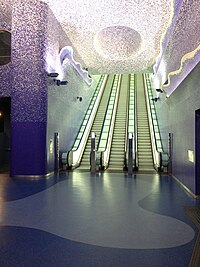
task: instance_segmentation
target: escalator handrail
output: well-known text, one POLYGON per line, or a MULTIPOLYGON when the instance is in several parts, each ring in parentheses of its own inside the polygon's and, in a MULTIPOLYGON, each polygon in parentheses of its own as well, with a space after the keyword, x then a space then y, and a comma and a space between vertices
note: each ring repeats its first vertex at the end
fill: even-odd
POLYGON ((128 143, 129 121, 129 112, 130 96, 130 75, 132 74, 129 74, 129 88, 127 96, 126 109, 126 127, 125 125, 126 129, 125 140, 124 155, 124 167, 127 171, 128 165, 128 143))
MULTIPOLYGON (((116 76, 117 78, 117 73, 116 75, 115 73, 114 78, 112 82, 111 89, 107 103, 107 104, 103 120, 103 122, 101 130, 99 137, 99 140, 97 146, 97 150, 99 150, 100 143, 102 139, 101 139, 103 132, 105 124, 106 118, 106 117, 110 103, 110 101, 113 91, 115 80, 116 76)), ((109 125, 109 131, 110 129, 110 123, 109 125)), ((115 96, 116 98, 116 93, 115 96)), ((113 113, 113 108, 112 111, 113 113)), ((100 151, 101 152, 104 150, 100 151)))
MULTIPOLYGON (((151 115, 152 113, 152 104, 154 107, 155 115, 156 119, 153 119, 153 115, 152 114, 152 118, 154 129, 154 133, 156 133, 155 126, 156 126, 154 122, 156 121, 157 123, 158 130, 157 134, 159 134, 159 138, 158 138, 155 136, 157 151, 163 153, 164 153, 161 137, 160 132, 158 125, 158 121, 156 111, 155 104, 152 100, 152 102, 150 102, 151 115), (158 141, 160 140, 161 147, 159 149, 158 145, 158 141)), ((148 91, 149 101, 151 97, 153 97, 152 93, 151 82, 149 76, 149 74, 145 74, 146 78, 146 81, 148 81, 147 88, 148 91), (151 86, 148 87, 148 85, 149 85, 151 86), (151 92, 151 96, 150 94, 151 92)))
POLYGON ((157 149, 157 147, 155 139, 155 134, 153 122, 152 114, 150 106, 150 100, 149 98, 147 85, 146 80, 146 78, 143 74, 143 78, 145 90, 146 99, 148 115, 149 125, 151 139, 152 149, 153 154, 154 166, 157 168, 159 168, 160 163, 159 160, 159 155, 157 149))
MULTIPOLYGON (((97 90, 100 92, 101 86, 102 85, 104 80, 103 81, 103 77, 105 77, 105 75, 101 75, 101 76, 97 85, 94 93, 92 97, 92 99, 91 99, 86 112, 81 125, 76 136, 74 143, 72 147, 72 150, 75 150, 73 151, 77 150, 78 147, 81 141, 82 137, 81 137, 79 141, 79 143, 76 147, 75 145, 76 141, 78 138, 78 136, 83 125, 83 123, 90 107, 92 103, 92 101, 94 101, 94 97, 95 94, 97 90)), ((86 124, 84 129, 82 135, 83 136, 84 133, 89 120, 88 118, 87 124, 86 124)), ((89 115, 89 117, 90 117, 92 113, 92 109, 89 115)), ((96 99, 98 98, 99 92, 98 95, 97 94, 96 99)), ((95 102, 94 102, 93 107, 94 107, 95 102)))
POLYGON ((135 88, 136 88, 135 84, 136 78, 135 74, 130 74, 129 79, 129 92, 128 111, 127 125, 126 136, 126 143, 125 148, 126 146, 125 158, 126 156, 125 161, 126 162, 125 166, 127 170, 129 163, 129 143, 128 138, 129 140, 129 134, 132 134, 133 138, 133 143, 132 150, 133 160, 132 164, 134 169, 136 170, 138 168, 137 151, 137 129, 136 110, 136 92, 135 88), (132 115, 131 117, 130 114, 132 109, 131 108, 132 104, 133 106, 133 121, 130 121, 132 120, 132 115), (133 103, 132 103, 131 99, 131 95, 133 92, 133 103), (131 122, 133 123, 133 128, 131 128, 131 122))
MULTIPOLYGON (((76 149, 73 149, 68 152, 67 157, 67 163, 68 167, 75 167, 79 166, 84 149, 87 142, 92 125, 100 102, 102 97, 106 82, 107 82, 108 76, 109 75, 103 75, 104 77, 102 82, 100 86, 99 92, 94 103, 93 107, 89 116, 89 118, 86 124, 81 138, 80 137, 80 141, 76 149)), ((83 123, 82 123, 80 127, 74 143, 74 145, 76 141, 82 127, 83 123)), ((87 110, 88 112, 91 102, 92 104, 93 98, 93 96, 92 98, 89 105, 87 110)), ((84 118, 83 121, 85 120, 85 116, 84 118)), ((86 117, 87 113, 86 111, 86 114, 86 117)), ((98 87, 99 83, 97 86, 98 87)), ((97 88, 95 91, 96 92, 97 88)))
MULTIPOLYGON (((152 104, 154 107, 155 114, 154 114, 156 118, 154 120, 153 118, 153 114, 152 117, 153 125, 154 129, 154 133, 156 142, 156 147, 158 152, 163 153, 164 153, 161 137, 159 128, 158 123, 158 121, 156 111, 155 104, 154 102, 150 102, 150 105, 151 113, 152 115, 152 104), (154 122, 156 121, 157 123, 157 127, 158 129, 157 134, 159 134, 159 138, 156 137, 155 132, 156 134, 155 126, 156 126, 154 122), (161 146, 159 149, 158 145, 158 141, 160 140, 160 144, 161 146)), ((148 88, 148 84, 147 87, 148 92, 149 100, 150 101, 150 96, 151 98, 150 92, 150 90, 152 95, 152 93, 151 82, 149 76, 149 74, 146 74, 146 79, 150 85, 149 90, 148 88)))
POLYGON ((114 105, 113 105, 111 117, 109 121, 108 135, 106 140, 106 144, 104 150, 101 150, 101 148, 99 148, 102 138, 102 136, 106 120, 106 118, 109 106, 110 100, 112 93, 115 81, 115 78, 113 82, 111 91, 108 102, 104 118, 100 136, 97 148, 97 154, 100 155, 100 162, 101 168, 106 169, 108 165, 109 160, 109 156, 111 145, 113 131, 116 113, 117 106, 119 97, 119 93, 120 89, 122 76, 121 74, 118 74, 114 76, 118 78, 117 83, 117 85, 115 95, 114 105))
POLYGON ((137 147, 138 149, 137 136, 138 136, 137 133, 137 91, 136 89, 137 79, 135 74, 134 86, 135 90, 134 88, 134 146, 133 144, 134 149, 133 153, 134 157, 134 169, 138 170, 138 156, 137 149, 138 151, 137 147))
POLYGON ((155 130, 154 126, 152 113, 150 99, 148 91, 148 88, 146 80, 146 75, 143 75, 143 79, 145 88, 145 91, 147 102, 148 117, 149 121, 150 132, 152 147, 154 163, 154 165, 158 170, 160 169, 162 164, 161 159, 161 153, 163 152, 163 148, 162 151, 158 151, 156 140, 155 130))

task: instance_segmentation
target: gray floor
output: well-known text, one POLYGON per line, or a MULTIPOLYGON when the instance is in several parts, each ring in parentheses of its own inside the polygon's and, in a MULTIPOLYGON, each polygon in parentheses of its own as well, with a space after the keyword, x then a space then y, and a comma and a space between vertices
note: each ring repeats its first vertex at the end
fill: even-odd
MULTIPOLYGON (((75 172, 65 173, 49 178, 45 187, 44 182, 28 181, 15 181, 7 176, 7 189, 1 185, 1 191, 5 190, 11 199, 1 198, 1 213, 0 228, 4 235, 0 236, 1 241, 5 244, 5 230, 8 234, 15 230, 17 236, 26 231, 30 231, 27 236, 31 251, 37 249, 37 240, 31 243, 35 230, 43 236, 45 232, 44 245, 48 238, 53 237, 54 243, 59 242, 60 238, 65 241, 63 248, 73 242, 71 254, 75 253, 80 254, 83 243, 91 249, 97 253, 99 247, 105 252, 110 249, 110 258, 102 265, 92 260, 93 264, 86 253, 83 265, 76 259, 71 260, 70 265, 65 265, 61 259, 57 258, 52 260, 50 254, 43 266, 170 266, 188 266, 192 253, 198 230, 184 210, 184 206, 190 206, 199 205, 197 201, 188 196, 171 177, 154 174, 142 174, 129 177, 121 173, 107 173, 92 175, 86 172, 75 172), (129 252, 132 260, 127 264, 126 258, 114 259, 111 250, 117 250, 119 254, 129 252), (25 189, 31 191, 25 196, 19 194, 25 189), (11 187, 15 186, 9 194, 9 183, 11 187), (78 245, 76 249, 72 249, 74 244, 78 245), (149 263, 150 258, 153 265, 149 263)), ((5 257, 10 254, 9 247, 1 247, 1 252, 6 250, 8 254, 0 255, 5 262, 10 263, 5 257)), ((18 261, 24 266, 36 266, 37 262, 31 265, 24 265, 27 254, 18 261)), ((17 241, 13 245, 19 249, 20 245, 17 241)), ((38 253, 46 251, 44 246, 38 253)), ((66 263, 70 255, 63 261, 66 263)), ((4 267, 13 265, 0 265, 4 267)))

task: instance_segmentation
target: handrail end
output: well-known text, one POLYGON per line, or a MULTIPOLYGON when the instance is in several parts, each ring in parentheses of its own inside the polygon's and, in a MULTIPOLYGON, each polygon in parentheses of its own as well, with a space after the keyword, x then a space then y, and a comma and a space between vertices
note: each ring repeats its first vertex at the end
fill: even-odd
POLYGON ((62 153, 62 155, 61 159, 62 165, 63 170, 71 169, 72 167, 73 160, 72 162, 73 156, 73 152, 72 150, 67 152, 62 153))

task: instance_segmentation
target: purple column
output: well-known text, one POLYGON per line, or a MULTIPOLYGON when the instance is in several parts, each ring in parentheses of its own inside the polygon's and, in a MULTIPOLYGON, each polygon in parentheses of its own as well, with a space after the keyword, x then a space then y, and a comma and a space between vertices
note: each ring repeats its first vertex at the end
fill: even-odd
POLYGON ((11 142, 11 176, 24 175, 42 175, 46 174, 46 139, 47 117, 47 89, 46 76, 44 66, 44 57, 46 29, 46 10, 44 5, 38 0, 14 0, 12 3, 13 7, 12 18, 12 65, 11 114, 11 131, 12 135, 11 142))

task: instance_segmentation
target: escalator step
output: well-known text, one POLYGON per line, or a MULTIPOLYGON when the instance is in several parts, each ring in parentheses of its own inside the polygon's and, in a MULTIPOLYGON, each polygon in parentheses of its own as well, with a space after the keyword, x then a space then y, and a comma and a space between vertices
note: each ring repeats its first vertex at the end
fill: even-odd
POLYGON ((152 151, 147 149, 142 149, 144 150, 140 149, 138 152, 138 155, 140 153, 142 155, 151 155, 152 157, 152 151))
POLYGON ((117 153, 121 153, 119 154, 124 155, 124 149, 123 148, 119 149, 120 148, 116 149, 113 149, 112 147, 111 155, 115 155, 117 153))
POLYGON ((138 132, 139 139, 141 137, 145 137, 146 136, 150 137, 150 136, 149 132, 148 132, 140 131, 142 132, 138 132))
POLYGON ((117 170, 123 170, 124 164, 122 164, 116 163, 118 164, 109 163, 109 171, 110 169, 117 170))
POLYGON ((152 156, 148 158, 142 157, 137 157, 139 158, 139 162, 152 162, 153 159, 152 156))
POLYGON ((113 143, 111 147, 113 148, 111 149, 116 149, 114 150, 122 148, 121 149, 123 148, 124 150, 125 142, 125 141, 121 143, 117 142, 115 141, 117 140, 113 140, 114 143, 113 143))
POLYGON ((114 137, 113 135, 113 140, 117 140, 115 141, 118 142, 120 140, 124 141, 125 140, 125 136, 123 135, 119 135, 117 136, 116 134, 114 137))
POLYGON ((139 170, 143 169, 147 169, 152 167, 153 169, 153 163, 151 164, 139 164, 139 170))
POLYGON ((150 146, 151 148, 151 139, 149 138, 145 138, 143 139, 139 139, 138 142, 137 141, 139 147, 148 146, 146 147, 150 146))
POLYGON ((145 130, 145 131, 149 131, 149 127, 147 125, 143 125, 143 126, 141 125, 137 127, 137 131, 144 131, 145 130), (142 127, 141 126, 142 126, 142 127))
POLYGON ((144 164, 145 163, 146 164, 147 163, 148 164, 153 162, 153 158, 146 159, 144 158, 140 159, 142 158, 140 158, 138 159, 139 163, 144 164))
POLYGON ((138 153, 139 157, 152 157, 152 153, 150 152, 145 152, 145 151, 141 153, 139 151, 138 153))
POLYGON ((110 162, 112 162, 112 161, 116 163, 121 162, 123 162, 124 159, 122 158, 118 158, 112 159, 111 157, 110 162))

